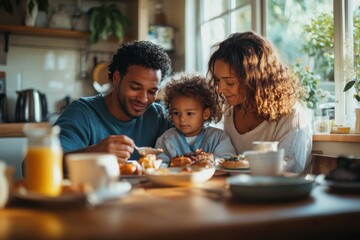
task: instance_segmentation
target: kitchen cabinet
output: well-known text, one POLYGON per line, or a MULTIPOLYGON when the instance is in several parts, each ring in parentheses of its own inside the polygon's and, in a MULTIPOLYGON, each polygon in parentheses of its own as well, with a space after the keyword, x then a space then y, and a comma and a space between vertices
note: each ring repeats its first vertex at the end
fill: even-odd
MULTIPOLYGON (((127 14, 130 20, 131 26, 128 30, 128 32, 125 36, 125 41, 135 40, 136 39, 143 40, 147 39, 148 30, 149 22, 148 18, 149 14, 148 10, 149 6, 149 0, 121 0, 128 5, 128 13, 124 14, 127 14)), ((78 39, 86 41, 90 41, 90 32, 59 29, 43 28, 31 27, 15 25, 0 25, 0 33, 11 35, 21 35, 30 36, 45 37, 68 38, 78 39)), ((7 49, 6 45, 3 49, 7 49)))

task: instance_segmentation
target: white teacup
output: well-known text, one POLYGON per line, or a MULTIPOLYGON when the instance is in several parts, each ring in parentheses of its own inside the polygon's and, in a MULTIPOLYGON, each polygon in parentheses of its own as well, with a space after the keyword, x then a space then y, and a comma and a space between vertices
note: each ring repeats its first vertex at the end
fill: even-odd
POLYGON ((253 148, 253 150, 257 150, 266 151, 264 150, 271 151, 277 151, 278 149, 278 141, 254 141, 252 142, 253 148))
POLYGON ((72 153, 74 154, 69 154, 65 157, 69 175, 69 177, 72 186, 78 188, 82 188, 90 185, 92 189, 96 191, 103 189, 107 187, 118 178, 120 174, 119 167, 116 155, 112 154, 96 153, 72 153))
POLYGON ((261 151, 257 150, 243 152, 245 156, 249 162, 250 170, 252 175, 274 176, 281 175, 283 170, 284 150, 285 149, 280 149, 277 151, 269 151, 265 150, 261 151))

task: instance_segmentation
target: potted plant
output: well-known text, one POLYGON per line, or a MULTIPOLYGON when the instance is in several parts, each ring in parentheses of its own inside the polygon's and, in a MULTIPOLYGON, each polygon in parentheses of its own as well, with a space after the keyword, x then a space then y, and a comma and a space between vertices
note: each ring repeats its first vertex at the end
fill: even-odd
MULTIPOLYGON (((37 5, 39 11, 43 11, 48 12, 49 5, 49 1, 47 0, 27 0, 27 10, 30 12, 32 12, 35 6, 37 5)), ((3 9, 7 12, 11 14, 13 14, 13 9, 12 0, 0 0, 0 10, 1 8, 3 9)), ((22 0, 16 0, 16 4, 19 5, 21 1, 22 0)))
POLYGON ((102 40, 107 40, 110 35, 114 35, 118 40, 119 42, 123 40, 126 27, 129 25, 129 21, 127 17, 123 15, 119 8, 118 8, 116 4, 112 4, 108 5, 103 4, 102 6, 93 7, 88 11, 89 19, 89 27, 91 34, 91 42, 96 43, 102 40))
MULTIPOLYGON (((49 8, 49 1, 47 0, 25 0, 24 5, 25 3, 25 25, 34 25, 37 15, 38 11, 43 11, 47 13, 49 8)), ((12 2, 14 1, 8 0, 0 0, 0 9, 2 8, 7 12, 11 14, 13 14, 13 7, 12 2)), ((21 3, 21 0, 15 0, 17 6, 21 3)))

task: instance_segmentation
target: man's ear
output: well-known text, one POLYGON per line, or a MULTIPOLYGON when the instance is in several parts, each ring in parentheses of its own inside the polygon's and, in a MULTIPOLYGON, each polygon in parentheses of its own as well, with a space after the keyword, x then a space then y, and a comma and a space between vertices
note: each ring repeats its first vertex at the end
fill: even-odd
POLYGON ((121 77, 120 73, 117 69, 113 74, 112 78, 114 87, 117 87, 118 83, 119 84, 121 77))
POLYGON ((211 115, 211 111, 210 108, 206 108, 203 112, 203 116, 204 120, 208 120, 209 119, 211 115))

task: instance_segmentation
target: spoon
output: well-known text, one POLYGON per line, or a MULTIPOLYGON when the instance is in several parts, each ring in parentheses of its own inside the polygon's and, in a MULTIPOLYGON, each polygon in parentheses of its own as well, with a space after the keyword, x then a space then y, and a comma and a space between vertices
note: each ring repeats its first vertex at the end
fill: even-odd
POLYGON ((156 155, 162 153, 163 151, 164 150, 160 148, 154 149, 156 148, 146 147, 141 147, 135 146, 135 148, 139 153, 139 154, 143 156, 148 154, 152 154, 156 155))

